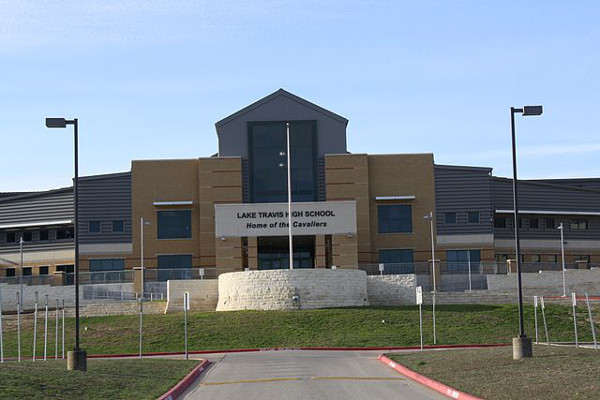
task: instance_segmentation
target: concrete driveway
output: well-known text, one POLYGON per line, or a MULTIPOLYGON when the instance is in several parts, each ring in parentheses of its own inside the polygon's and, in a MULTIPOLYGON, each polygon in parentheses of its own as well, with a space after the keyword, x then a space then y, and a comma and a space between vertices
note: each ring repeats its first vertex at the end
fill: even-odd
POLYGON ((213 354, 205 357, 214 363, 184 394, 181 398, 190 399, 275 399, 280 400, 303 399, 440 399, 444 397, 405 378, 376 359, 379 352, 367 351, 317 351, 283 350, 242 353, 213 354))

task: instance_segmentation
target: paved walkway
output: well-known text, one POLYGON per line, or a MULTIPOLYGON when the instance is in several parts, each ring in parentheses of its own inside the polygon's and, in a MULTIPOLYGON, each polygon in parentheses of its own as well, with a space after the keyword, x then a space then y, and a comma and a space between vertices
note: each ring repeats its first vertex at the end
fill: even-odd
POLYGON ((186 399, 276 399, 280 400, 303 399, 342 399, 346 400, 359 399, 440 399, 444 397, 403 377, 376 359, 379 352, 367 351, 312 351, 286 350, 284 351, 269 351, 205 355, 213 364, 182 397, 186 399))

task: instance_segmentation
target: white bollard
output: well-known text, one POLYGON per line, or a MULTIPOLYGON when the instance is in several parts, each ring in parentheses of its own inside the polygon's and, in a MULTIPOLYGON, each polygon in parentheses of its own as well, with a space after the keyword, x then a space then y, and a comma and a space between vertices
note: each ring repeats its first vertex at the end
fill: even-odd
POLYGON ((534 314, 535 334, 535 343, 538 344, 539 344, 538 333, 538 321, 537 317, 538 301, 538 296, 534 296, 534 314))
POLYGON ((189 292, 184 292, 184 299, 183 303, 184 315, 184 337, 185 355, 185 359, 188 360, 188 345, 187 324, 187 311, 189 310, 190 306, 189 292))
POLYGON ((545 314, 545 307, 544 298, 542 295, 540 298, 540 302, 543 320, 545 331, 546 339, 548 347, 550 344, 549 336, 548 333, 548 329, 545 314))
POLYGON ((21 309, 20 298, 19 300, 20 295, 18 291, 16 294, 17 298, 17 332, 18 352, 18 362, 21 362, 21 342, 20 317, 21 309))
POLYGON ((36 349, 37 343, 36 345, 37 339, 37 322, 38 302, 38 293, 36 290, 35 294, 34 313, 34 327, 33 342, 32 361, 35 362, 36 360, 36 349))
POLYGON ((140 304, 139 321, 139 357, 141 360, 142 356, 142 344, 143 332, 142 328, 143 324, 143 299, 138 300, 140 304))
POLYGON ((48 295, 45 295, 45 315, 44 336, 44 361, 48 360, 47 359, 47 341, 48 321, 48 295))
POLYGON ((577 329, 576 310, 576 293, 572 293, 572 297, 573 315, 574 326, 575 340, 576 348, 578 348, 578 333, 577 329))
POLYGON ((595 331, 594 322, 591 309, 590 307, 589 298, 587 293, 585 293, 586 300, 588 311, 590 322, 593 340, 594 344, 594 348, 597 350, 598 349, 596 335, 595 331))
POLYGON ((59 301, 60 300, 56 299, 55 318, 55 360, 59 359, 58 358, 58 338, 59 318, 59 301))

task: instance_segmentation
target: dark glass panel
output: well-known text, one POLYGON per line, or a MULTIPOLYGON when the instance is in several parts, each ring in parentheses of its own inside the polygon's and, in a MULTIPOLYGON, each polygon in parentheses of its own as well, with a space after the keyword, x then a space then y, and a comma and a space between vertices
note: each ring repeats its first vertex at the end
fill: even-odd
POLYGON ((186 239, 191 238, 191 210, 174 210, 170 211, 158 211, 157 214, 157 235, 158 239, 186 239))

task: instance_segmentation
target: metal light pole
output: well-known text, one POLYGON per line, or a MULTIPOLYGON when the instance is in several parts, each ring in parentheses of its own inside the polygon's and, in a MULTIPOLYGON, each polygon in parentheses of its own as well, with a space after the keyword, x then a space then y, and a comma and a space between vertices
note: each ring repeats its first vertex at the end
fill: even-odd
POLYGON ((433 213, 431 210, 428 215, 424 216, 423 219, 430 221, 431 239, 432 266, 433 281, 432 302, 433 324, 433 340, 434 344, 437 344, 436 325, 435 311, 436 301, 436 279, 435 256, 434 231, 433 227, 434 221, 433 213))
POLYGON ((562 275, 563 293, 562 297, 566 297, 566 284, 565 273, 566 275, 565 268, 565 264, 564 243, 564 229, 562 221, 557 229, 560 229, 561 245, 562 269, 562 275))
POLYGON ((543 111, 542 106, 525 106, 522 108, 517 108, 511 107, 511 125, 512 147, 513 182, 514 217, 515 239, 515 247, 518 283, 518 299, 519 321, 519 336, 513 339, 513 358, 516 359, 528 358, 532 357, 532 344, 531 339, 527 338, 524 329, 522 290, 521 264, 520 259, 520 250, 518 204, 517 166, 516 147, 515 122, 514 117, 515 113, 520 113, 524 116, 528 116, 541 115, 543 111))
POLYGON ((141 248, 140 252, 141 256, 141 298, 143 298, 145 289, 145 278, 144 255, 144 226, 146 226, 151 225, 149 221, 145 221, 143 217, 141 217, 140 220, 140 242, 141 248))
POLYGON ((292 224, 292 206, 291 208, 292 201, 291 178, 291 165, 290 142, 290 126, 289 121, 286 125, 286 135, 287 157, 287 178, 288 200, 288 225, 289 247, 289 270, 293 269, 293 247, 292 224))
POLYGON ((64 118, 46 118, 46 127, 51 128, 66 128, 67 125, 74 125, 74 236, 75 258, 75 347, 73 351, 69 351, 67 355, 67 370, 75 370, 86 371, 87 367, 87 356, 85 351, 80 348, 80 333, 79 298, 79 243, 78 224, 79 220, 78 215, 79 210, 78 195, 78 119, 68 120, 64 118))
POLYGON ((20 311, 23 311, 23 259, 23 247, 24 241, 22 237, 20 237, 19 246, 20 244, 20 308, 21 306, 20 311))

